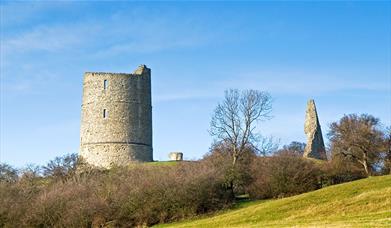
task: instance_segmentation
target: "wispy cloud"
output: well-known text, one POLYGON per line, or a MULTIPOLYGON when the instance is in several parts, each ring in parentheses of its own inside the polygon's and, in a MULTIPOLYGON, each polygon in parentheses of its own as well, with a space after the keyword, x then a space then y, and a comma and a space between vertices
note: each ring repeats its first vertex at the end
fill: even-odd
POLYGON ((94 26, 90 24, 80 24, 78 25, 67 25, 45 26, 36 27, 30 30, 17 35, 5 38, 5 39, 2 43, 3 48, 6 55, 10 54, 14 54, 27 53, 31 51, 40 51, 53 52, 62 51, 66 49, 71 49, 84 44, 87 39, 84 38, 100 30, 98 26, 94 26))
POLYGON ((216 98, 221 96, 221 94, 219 94, 219 91, 213 91, 206 89, 205 90, 191 91, 187 90, 183 90, 182 93, 178 93, 167 92, 157 93, 154 97, 153 102, 158 102, 156 103, 164 102, 179 101, 184 100, 205 99, 216 98))
MULTIPOLYGON (((118 54, 134 52, 140 53, 147 52, 152 52, 170 49, 188 47, 193 47, 205 44, 212 39, 202 22, 198 21, 193 18, 189 18, 185 20, 178 20, 174 16, 162 15, 165 17, 151 15, 145 19, 145 12, 137 10, 125 13, 120 11, 110 17, 96 18, 90 20, 73 22, 60 23, 42 26, 38 26, 16 33, 8 34, 6 29, 2 42, 2 49, 5 56, 18 53, 27 53, 33 51, 38 51, 53 52, 76 49, 80 51, 84 49, 89 50, 89 47, 94 47, 95 56, 119 55, 118 54)), ((214 35, 219 34, 215 30, 214 35)))
MULTIPOLYGON (((388 81, 376 80, 359 80, 354 77, 348 77, 341 72, 335 73, 333 72, 327 73, 327 69, 321 72, 313 72, 305 70, 301 71, 285 69, 286 70, 262 70, 254 72, 244 72, 236 74, 238 76, 231 77, 223 82, 222 83, 224 87, 244 88, 259 89, 268 91, 273 93, 284 94, 299 94, 303 95, 308 94, 321 94, 334 91, 361 90, 388 91, 391 89, 391 85, 386 82, 388 81)), ((366 76, 365 78, 369 79, 372 77, 366 76)))
POLYGON ((40 18, 45 15, 44 12, 49 12, 65 10, 69 8, 72 5, 71 2, 61 1, 54 2, 45 1, 47 2, 39 1, 9 1, 5 0, 0 2, 1 14, 1 24, 5 29, 13 27, 18 27, 22 24, 28 24, 35 20, 40 18))
POLYGON ((117 55, 125 53, 151 53, 159 51, 177 48, 195 47, 204 44, 205 40, 196 36, 196 35, 185 37, 179 37, 175 36, 175 32, 173 30, 171 34, 159 34, 157 31, 156 36, 151 36, 139 35, 136 40, 131 38, 133 37, 129 37, 127 41, 116 43, 95 53, 95 56, 110 56, 117 55))
POLYGON ((102 48, 94 55, 99 56, 111 56, 126 53, 148 53, 172 49, 198 47, 209 43, 219 34, 217 30, 212 36, 202 22, 189 18, 185 20, 179 20, 173 16, 163 15, 165 16, 154 16, 152 15, 147 18, 139 15, 145 15, 145 12, 134 11, 136 12, 130 16, 122 13, 117 13, 110 23, 106 25, 107 32, 120 37, 116 40, 111 40, 110 45, 102 48), (124 25, 124 21, 127 21, 126 25, 124 25), (133 23, 128 23, 130 21, 133 23))
MULTIPOLYGON (((179 84, 171 84, 167 87, 156 91, 154 102, 164 102, 182 100, 200 99, 221 98, 224 90, 232 88, 241 89, 252 89, 261 90, 269 92, 273 95, 293 96, 298 95, 304 95, 310 97, 338 92, 357 90, 356 91, 370 91, 386 92, 391 90, 391 86, 386 79, 371 80, 371 77, 364 74, 361 78, 366 78, 361 80, 356 77, 347 76, 340 72, 333 72, 327 73, 327 69, 321 72, 314 72, 304 69, 303 70, 275 69, 261 70, 253 69, 248 71, 244 70, 234 72, 224 73, 224 78, 209 78, 207 84, 200 85, 198 90, 189 90, 183 89, 183 85, 179 84)), ((350 95, 358 93, 350 93, 350 95)))
MULTIPOLYGON (((28 91, 39 83, 47 81, 45 76, 56 75, 56 72, 47 73, 42 70, 51 68, 46 65, 50 62, 64 62, 64 56, 71 58, 78 58, 82 55, 84 60, 97 60, 135 54, 146 53, 150 54, 156 52, 189 48, 197 48, 223 39, 223 26, 219 29, 208 26, 204 26, 207 21, 190 16, 184 19, 179 17, 174 13, 159 12, 155 14, 148 12, 149 16, 145 18, 146 9, 133 8, 135 9, 120 10, 101 17, 95 17, 84 20, 54 21, 50 23, 39 24, 19 30, 14 30, 10 27, 5 27, 1 42, 1 60, 0 64, 2 69, 1 79, 6 91, 23 92, 28 91), (29 56, 39 56, 39 58, 33 58, 29 56)), ((6 16, 10 18, 8 24, 20 21, 16 17, 12 19, 12 12, 25 12, 24 20, 37 12, 45 14, 45 10, 51 10, 59 5, 45 7, 38 3, 38 7, 31 7, 31 13, 27 7, 18 8, 11 5, 1 9, 7 12, 6 16)), ((164 95, 157 99, 161 101, 180 99, 187 99, 210 96, 208 91, 196 91, 190 95, 170 94, 164 95)))

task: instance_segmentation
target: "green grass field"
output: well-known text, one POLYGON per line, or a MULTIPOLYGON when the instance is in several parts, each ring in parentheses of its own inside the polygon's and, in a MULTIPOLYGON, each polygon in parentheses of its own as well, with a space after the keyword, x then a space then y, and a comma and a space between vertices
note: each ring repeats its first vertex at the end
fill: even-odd
POLYGON ((274 200, 248 202, 238 205, 237 208, 221 212, 213 216, 200 218, 182 222, 170 224, 163 224, 156 227, 391 227, 391 175, 385 176, 373 177, 352 182, 328 187, 315 191, 287 198, 274 200))
POLYGON ((140 167, 163 167, 174 166, 180 163, 181 162, 175 161, 155 161, 151 162, 135 163, 128 165, 128 168, 140 167))
POLYGON ((175 165, 179 163, 178 161, 154 161, 152 162, 141 163, 144 164, 148 166, 171 166, 175 165))

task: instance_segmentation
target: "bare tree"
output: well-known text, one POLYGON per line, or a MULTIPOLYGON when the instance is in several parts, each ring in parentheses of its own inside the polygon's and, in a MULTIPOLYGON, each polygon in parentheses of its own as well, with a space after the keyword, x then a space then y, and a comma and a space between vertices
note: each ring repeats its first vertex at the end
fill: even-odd
POLYGON ((371 175, 373 166, 378 160, 380 153, 384 151, 385 147, 384 133, 380 129, 380 122, 378 118, 365 114, 359 116, 355 114, 351 114, 343 117, 339 122, 335 122, 330 125, 330 131, 328 135, 330 139, 330 144, 333 156, 342 156, 360 164, 367 175, 371 175))
POLYGON ((67 155, 59 157, 57 157, 49 162, 46 166, 43 166, 43 175, 48 176, 64 180, 71 176, 75 174, 78 162, 78 155, 76 154, 67 154, 67 155))
POLYGON ((259 151, 257 148, 256 144, 261 141, 261 137, 255 130, 257 121, 269 119, 272 108, 272 100, 270 95, 265 92, 254 90, 247 90, 241 91, 234 89, 226 90, 223 102, 219 103, 214 112, 211 122, 210 133, 219 141, 229 145, 231 149, 230 154, 232 158, 232 163, 234 167, 238 159, 244 152, 248 148, 252 148, 259 151))
POLYGON ((272 136, 267 136, 265 137, 261 136, 260 139, 255 146, 257 154, 264 155, 269 155, 277 152, 280 145, 280 139, 272 136))
POLYGON ((18 179, 18 170, 11 166, 5 163, 0 163, 0 182, 10 182, 8 183, 16 182, 18 179))
POLYGON ((42 177, 42 170, 41 166, 33 164, 29 164, 24 167, 24 168, 20 170, 20 180, 23 181, 31 183, 34 183, 34 179, 35 180, 42 177))
POLYGON ((282 149, 279 150, 275 153, 278 155, 290 155, 302 157, 305 149, 306 144, 301 142, 293 141, 290 144, 286 145, 284 145, 282 149))

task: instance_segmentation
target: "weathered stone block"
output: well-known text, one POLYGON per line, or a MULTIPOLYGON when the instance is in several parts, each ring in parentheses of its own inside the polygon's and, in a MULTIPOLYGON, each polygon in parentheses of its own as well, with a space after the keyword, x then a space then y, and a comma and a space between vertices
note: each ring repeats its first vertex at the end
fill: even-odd
POLYGON ((173 152, 169 153, 169 159, 173 161, 182 161, 183 159, 183 153, 179 152, 173 152))

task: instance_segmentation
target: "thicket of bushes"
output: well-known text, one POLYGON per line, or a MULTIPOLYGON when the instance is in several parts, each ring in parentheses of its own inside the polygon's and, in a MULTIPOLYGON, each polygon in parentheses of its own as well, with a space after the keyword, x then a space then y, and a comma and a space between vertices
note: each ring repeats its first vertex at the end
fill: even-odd
POLYGON ((251 165, 252 181, 248 186, 247 190, 251 198, 259 199, 284 197, 298 194, 314 190, 320 188, 319 178, 321 175, 321 171, 319 165, 315 164, 313 161, 307 160, 297 156, 281 155, 278 156, 257 158, 251 165))
POLYGON ((108 171, 91 170, 87 172, 76 173, 76 156, 57 158, 41 169, 34 167, 30 167, 19 172, 7 165, 0 165, 0 227, 98 227, 109 224, 115 227, 147 226, 159 223, 174 221, 219 210, 231 206, 235 199, 235 195, 248 194, 251 199, 277 198, 289 196, 314 190, 329 185, 353 180, 364 177, 364 173, 345 161, 321 162, 305 159, 296 154, 288 153, 281 153, 268 157, 257 156, 250 150, 244 155, 236 165, 232 166, 231 159, 221 150, 216 149, 202 160, 194 162, 184 162, 171 166, 151 166, 141 164, 126 168, 115 168, 108 171))
POLYGON ((98 227, 105 224, 110 224, 116 227, 123 227, 142 226, 178 220, 183 218, 214 211, 229 206, 232 201, 229 193, 224 186, 222 173, 207 162, 181 163, 175 166, 151 166, 141 165, 130 168, 116 168, 109 171, 92 171, 88 173, 71 175, 65 180, 61 178, 51 176, 43 177, 36 176, 32 177, 22 177, 16 182, 1 181, 0 186, 0 227, 98 227))
POLYGON ((281 154, 271 157, 257 157, 251 164, 250 171, 252 179, 246 189, 252 199, 280 198, 295 195, 314 190, 331 185, 356 180, 365 177, 365 173, 353 165, 347 162, 343 163, 339 161, 331 161, 327 162, 308 159, 292 154, 281 154))

